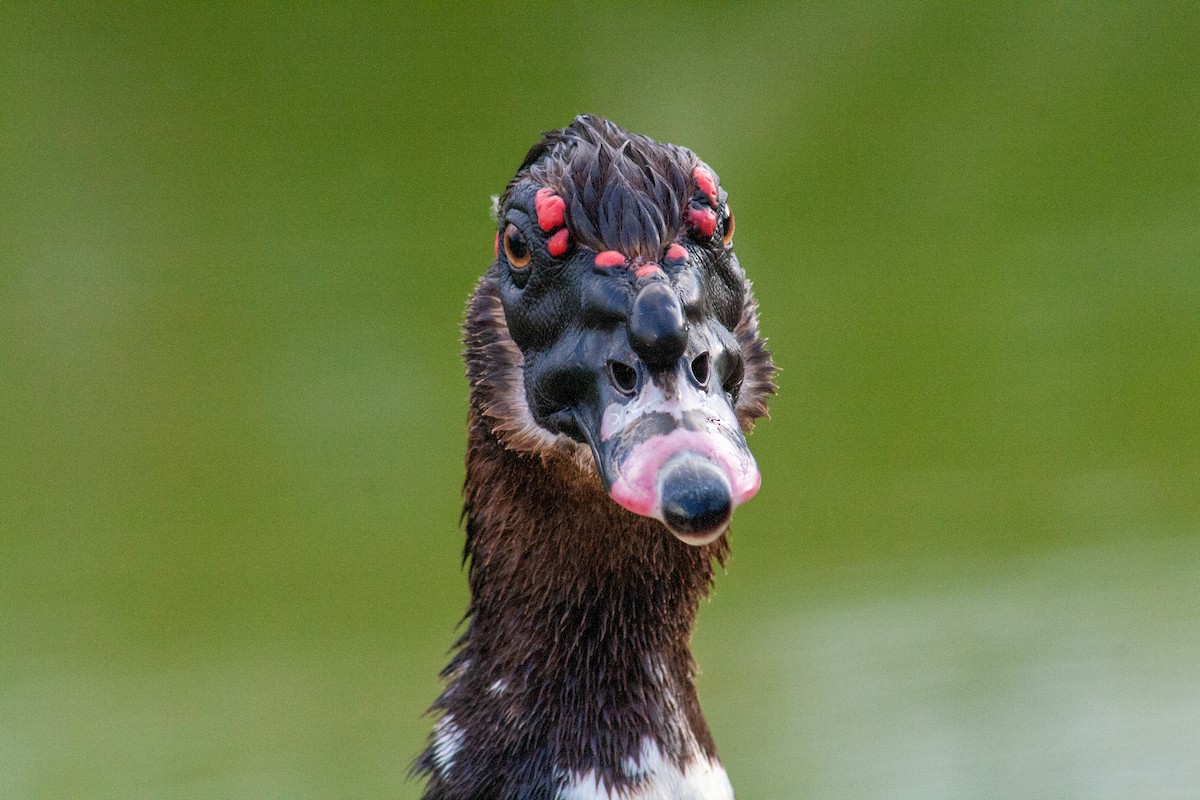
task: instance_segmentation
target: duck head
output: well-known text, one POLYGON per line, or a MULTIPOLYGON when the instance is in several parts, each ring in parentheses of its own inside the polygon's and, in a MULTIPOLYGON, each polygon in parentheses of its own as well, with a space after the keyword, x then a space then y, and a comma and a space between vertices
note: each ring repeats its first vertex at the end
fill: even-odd
POLYGON ((685 148, 658 143, 597 118, 584 116, 562 131, 550 133, 532 149, 496 205, 496 258, 477 290, 468 315, 466 342, 474 409, 508 448, 548 458, 558 453, 572 456, 565 462, 603 486, 614 502, 634 513, 659 520, 680 540, 698 546, 715 540, 727 529, 733 509, 757 493, 761 477, 745 438, 755 419, 765 414, 774 368, 758 332, 757 308, 733 248, 734 216, 715 172, 685 148))

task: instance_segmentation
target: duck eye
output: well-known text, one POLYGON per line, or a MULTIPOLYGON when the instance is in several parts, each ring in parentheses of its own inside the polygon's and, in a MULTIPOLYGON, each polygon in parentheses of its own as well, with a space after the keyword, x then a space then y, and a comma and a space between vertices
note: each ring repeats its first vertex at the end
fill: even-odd
POLYGON ((723 244, 727 247, 731 245, 734 232, 734 216, 732 210, 726 205, 726 216, 723 239, 723 244))
POLYGON ((532 257, 530 250, 524 237, 516 226, 510 223, 506 228, 503 235, 503 246, 508 261, 512 268, 520 270, 528 266, 532 257))

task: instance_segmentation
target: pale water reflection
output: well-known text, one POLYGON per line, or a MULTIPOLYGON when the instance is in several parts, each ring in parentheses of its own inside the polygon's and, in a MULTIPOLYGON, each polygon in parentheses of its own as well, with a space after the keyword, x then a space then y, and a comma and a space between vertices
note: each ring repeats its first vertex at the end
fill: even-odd
POLYGON ((745 650, 764 653, 745 680, 770 687, 771 707, 758 716, 780 726, 753 739, 753 768, 740 778, 746 797, 895 798, 1054 798, 1200 798, 1200 545, 1190 538, 1031 556, 920 592, 908 589, 851 603, 778 614, 762 626, 770 632, 745 650), (791 766, 773 779, 767 777, 782 764, 791 766))

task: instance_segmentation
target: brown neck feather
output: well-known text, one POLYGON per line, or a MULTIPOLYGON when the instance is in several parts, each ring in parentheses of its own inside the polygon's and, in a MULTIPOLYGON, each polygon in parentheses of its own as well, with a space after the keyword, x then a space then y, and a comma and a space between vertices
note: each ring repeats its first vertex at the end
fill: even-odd
POLYGON ((711 586, 713 559, 725 559, 725 538, 699 549, 679 542, 659 523, 622 510, 606 494, 595 475, 581 471, 572 455, 562 453, 522 454, 505 447, 477 412, 471 414, 465 505, 471 597, 467 630, 446 673, 450 684, 436 704, 461 734, 448 769, 437 764, 438 735, 416 768, 431 775, 427 798, 550 796, 567 772, 594 771, 614 787, 629 781, 621 767, 649 736, 666 756, 681 764, 701 753, 712 758, 716 752, 696 698, 689 642, 698 603, 711 586))

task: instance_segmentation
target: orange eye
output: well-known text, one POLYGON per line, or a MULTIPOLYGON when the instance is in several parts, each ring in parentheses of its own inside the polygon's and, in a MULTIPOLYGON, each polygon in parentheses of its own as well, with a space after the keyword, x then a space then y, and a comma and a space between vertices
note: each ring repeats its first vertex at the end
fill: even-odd
POLYGON ((726 212, 727 216, 725 222, 723 240, 723 244, 727 247, 731 245, 734 233, 734 218, 732 210, 726 205, 726 212))
POLYGON ((532 255, 523 235, 515 225, 510 223, 506 228, 503 235, 503 245, 506 256, 512 268, 520 270, 525 268, 531 263, 532 255))

